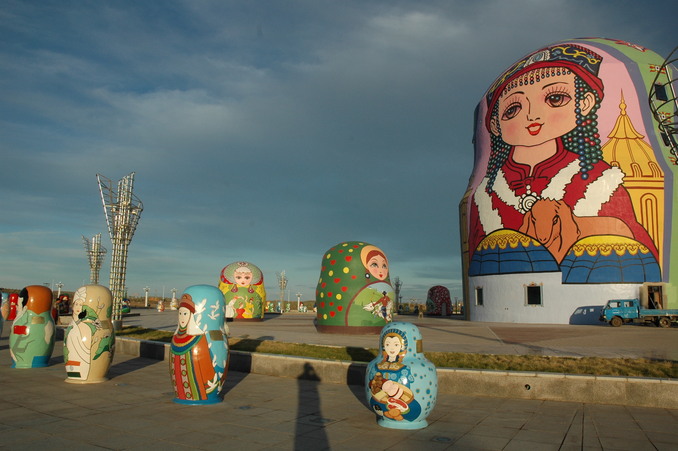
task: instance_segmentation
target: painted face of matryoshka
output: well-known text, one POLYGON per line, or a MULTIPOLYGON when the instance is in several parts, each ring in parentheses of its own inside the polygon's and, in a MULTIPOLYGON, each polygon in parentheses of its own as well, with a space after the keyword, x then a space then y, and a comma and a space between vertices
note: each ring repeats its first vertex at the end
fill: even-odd
POLYGON ((189 309, 186 307, 180 307, 178 311, 178 320, 179 324, 182 328, 186 327, 190 318, 191 313, 189 309))
POLYGON ((252 271, 246 267, 242 267, 237 269, 234 273, 234 278, 237 285, 243 287, 247 287, 251 285, 253 277, 252 271))
POLYGON ((364 253, 363 262, 369 274, 377 280, 385 280, 388 276, 389 267, 388 265, 388 261, 385 255, 380 249, 373 246, 365 246, 364 253))
POLYGON ((81 312, 82 312, 83 306, 86 296, 86 287, 81 287, 75 292, 73 301, 72 306, 72 316, 74 319, 78 319, 81 312))
POLYGON ((401 337, 395 333, 391 333, 386 335, 384 339, 383 344, 384 351, 387 355, 388 361, 393 362, 397 361, 398 355, 402 352, 403 348, 403 342, 401 337))
POLYGON ((180 328, 186 328, 189 324, 192 316, 195 312, 195 305, 192 300, 192 298, 188 293, 184 293, 181 298, 181 299, 178 311, 178 323, 180 328))

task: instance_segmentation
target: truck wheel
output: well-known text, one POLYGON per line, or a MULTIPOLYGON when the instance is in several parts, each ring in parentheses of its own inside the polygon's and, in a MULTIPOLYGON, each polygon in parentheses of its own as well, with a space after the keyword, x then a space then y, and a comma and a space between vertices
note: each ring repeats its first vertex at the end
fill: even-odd
POLYGON ((623 322, 621 318, 617 316, 614 316, 610 321, 610 325, 614 327, 619 327, 621 326, 623 322))
POLYGON ((657 323, 659 327, 665 328, 669 328, 671 326, 671 322, 669 318, 667 317, 663 317, 659 318, 657 323))

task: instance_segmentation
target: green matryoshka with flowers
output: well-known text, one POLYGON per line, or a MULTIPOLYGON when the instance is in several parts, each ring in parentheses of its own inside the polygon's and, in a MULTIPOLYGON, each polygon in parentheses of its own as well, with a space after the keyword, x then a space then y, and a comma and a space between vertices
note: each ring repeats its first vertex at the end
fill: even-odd
POLYGON ((392 321, 392 316, 395 294, 389 278, 389 264, 385 253, 379 248, 368 243, 357 241, 346 241, 331 247, 323 256, 320 275, 316 291, 317 322, 316 327, 319 332, 326 333, 361 334, 378 334, 384 326, 392 321))

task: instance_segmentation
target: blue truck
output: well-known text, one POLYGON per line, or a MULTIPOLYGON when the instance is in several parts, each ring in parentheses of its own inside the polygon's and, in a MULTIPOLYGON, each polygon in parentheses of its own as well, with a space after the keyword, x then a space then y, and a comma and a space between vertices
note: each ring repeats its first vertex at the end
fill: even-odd
POLYGON ((655 309, 643 308, 638 299, 615 299, 608 301, 601 311, 600 321, 607 322, 614 327, 618 327, 625 323, 652 323, 659 327, 667 328, 670 327, 672 322, 678 322, 678 309, 655 309))

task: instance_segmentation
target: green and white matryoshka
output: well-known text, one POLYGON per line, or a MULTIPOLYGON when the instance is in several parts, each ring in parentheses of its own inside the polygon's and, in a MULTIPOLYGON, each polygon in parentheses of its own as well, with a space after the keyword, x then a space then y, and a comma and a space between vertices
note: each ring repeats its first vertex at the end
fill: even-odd
POLYGON ((317 331, 325 333, 349 333, 353 334, 368 333, 379 333, 385 324, 391 322, 395 295, 389 279, 389 267, 388 260, 384 252, 376 246, 364 242, 354 241, 347 241, 332 247, 322 257, 321 272, 316 291, 317 323, 317 331))

